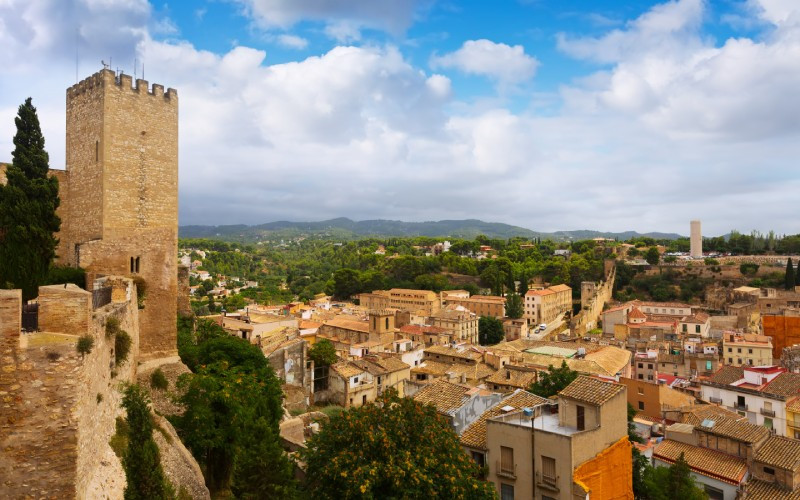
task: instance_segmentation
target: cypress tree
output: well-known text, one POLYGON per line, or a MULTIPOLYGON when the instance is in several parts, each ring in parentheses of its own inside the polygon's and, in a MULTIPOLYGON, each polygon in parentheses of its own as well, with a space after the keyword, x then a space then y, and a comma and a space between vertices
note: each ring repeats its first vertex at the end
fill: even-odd
POLYGON ((124 493, 125 500, 133 500, 168 499, 174 497, 174 491, 166 478, 161 465, 160 456, 157 444, 153 438, 153 423, 145 391, 139 385, 131 385, 124 391, 123 406, 127 413, 127 419, 130 429, 129 442, 122 461, 126 476, 127 483, 124 493))
POLYGON ((7 184, 0 187, 0 287, 22 288, 24 299, 30 299, 37 295, 39 284, 44 282, 55 254, 57 240, 54 235, 60 228, 60 219, 55 212, 59 205, 58 180, 54 177, 48 177, 49 157, 44 148, 45 141, 41 131, 36 109, 29 98, 19 108, 15 123, 17 131, 13 140, 12 164, 7 169, 7 184))
POLYGON ((792 290, 794 287, 796 278, 791 258, 788 258, 787 262, 785 278, 785 290, 792 290))

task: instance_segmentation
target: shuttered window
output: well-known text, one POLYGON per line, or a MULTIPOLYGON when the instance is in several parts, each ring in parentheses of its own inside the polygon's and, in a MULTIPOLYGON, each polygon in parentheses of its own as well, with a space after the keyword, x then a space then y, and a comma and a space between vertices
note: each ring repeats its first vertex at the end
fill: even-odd
POLYGON ((545 481, 551 483, 556 483, 556 464, 555 459, 550 457, 542 456, 542 476, 545 481))
POLYGON ((514 471, 514 463, 513 448, 501 446, 501 471, 512 472, 514 471))

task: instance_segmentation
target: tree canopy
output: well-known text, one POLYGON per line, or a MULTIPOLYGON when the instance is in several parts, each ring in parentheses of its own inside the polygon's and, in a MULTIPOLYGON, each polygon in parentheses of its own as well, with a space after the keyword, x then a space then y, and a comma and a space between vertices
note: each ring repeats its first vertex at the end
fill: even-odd
POLYGON ((502 341, 505 336, 503 328, 502 321, 496 318, 489 316, 483 316, 479 318, 479 343, 482 345, 493 345, 502 341))
POLYGON ((529 391, 539 396, 546 398, 552 397, 565 388, 577 378, 578 372, 571 370, 565 361, 562 361, 561 367, 555 368, 551 364, 546 372, 539 372, 538 380, 530 386, 529 391))
POLYGON ((643 500, 672 500, 676 499, 687 500, 705 500, 709 496, 697 484, 691 475, 691 471, 682 452, 677 461, 669 467, 647 467, 644 471, 644 490, 639 498, 643 500))
POLYGON ((197 336, 192 340, 190 322, 183 320, 180 325, 179 340, 179 353, 184 361, 194 373, 182 375, 177 384, 184 394, 179 400, 185 409, 184 415, 173 418, 182 438, 203 468, 207 485, 213 496, 233 493, 242 498, 292 497, 295 493, 295 486, 292 476, 292 464, 281 448, 278 425, 282 415, 282 394, 279 381, 260 350, 246 341, 229 335, 216 324, 205 322, 198 325, 197 336))
POLYGON ((506 293, 506 303, 505 310, 507 318, 517 319, 522 318, 523 314, 523 300, 518 294, 513 292, 506 293))
POLYGON ((647 251, 645 255, 645 260, 651 265, 657 265, 660 259, 660 255, 656 247, 650 247, 647 251))
POLYGON ((330 340, 322 338, 320 339, 309 349, 308 354, 313 361, 316 367, 323 366, 328 366, 334 364, 338 359, 334 345, 330 340))
POLYGON ((21 288, 25 300, 35 297, 38 293, 38 286, 44 283, 55 255, 57 240, 54 234, 59 231, 61 222, 56 213, 59 203, 57 178, 48 176, 49 158, 44 148, 45 141, 41 131, 36 109, 29 98, 19 108, 15 123, 17 130, 13 140, 12 162, 6 171, 7 185, 0 185, 0 287, 21 288))
MULTIPOLYGON (((790 257, 787 261, 785 276, 785 290, 793 290, 795 285, 796 280, 794 266, 793 268, 793 263, 790 257)), ((797 270, 800 271, 800 268, 797 270)))
POLYGON ((478 480, 479 468, 462 449, 458 437, 432 405, 424 405, 409 398, 399 398, 395 390, 389 389, 375 402, 343 412, 334 417, 307 441, 307 449, 301 452, 301 458, 307 465, 306 475, 310 497, 322 499, 363 498, 388 499, 413 498, 458 498, 485 499, 497 498, 492 483, 478 480))

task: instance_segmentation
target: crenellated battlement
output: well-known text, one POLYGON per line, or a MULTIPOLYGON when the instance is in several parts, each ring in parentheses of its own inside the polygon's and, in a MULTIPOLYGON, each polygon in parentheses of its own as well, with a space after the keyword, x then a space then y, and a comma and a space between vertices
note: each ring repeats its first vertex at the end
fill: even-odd
POLYGON ((166 93, 162 84, 153 84, 151 88, 148 81, 143 79, 136 79, 135 86, 132 76, 122 73, 118 75, 113 71, 109 69, 103 69, 68 88, 67 93, 68 98, 76 96, 90 91, 95 88, 113 85, 121 89, 128 89, 139 95, 144 95, 156 97, 162 97, 168 100, 173 100, 177 99, 177 91, 173 88, 167 88, 166 93))

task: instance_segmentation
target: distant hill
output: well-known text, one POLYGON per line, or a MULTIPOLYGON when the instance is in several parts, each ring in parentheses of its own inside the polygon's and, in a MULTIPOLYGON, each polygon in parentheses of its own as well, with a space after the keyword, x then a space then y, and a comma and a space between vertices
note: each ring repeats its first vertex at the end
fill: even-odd
POLYGON ((271 241, 301 237, 314 237, 347 240, 369 237, 408 237, 413 236, 444 237, 472 239, 479 235, 504 239, 515 237, 553 239, 559 241, 585 239, 599 237, 625 239, 640 236, 645 236, 661 239, 676 239, 682 236, 674 233, 648 233, 642 234, 632 231, 617 233, 593 231, 589 230, 561 231, 550 233, 534 231, 526 228, 501 223, 485 222, 477 219, 410 222, 378 219, 374 220, 354 221, 346 217, 316 222, 301 222, 279 221, 253 226, 239 225, 204 226, 198 225, 180 226, 179 231, 180 238, 209 238, 251 243, 259 241, 271 241))

